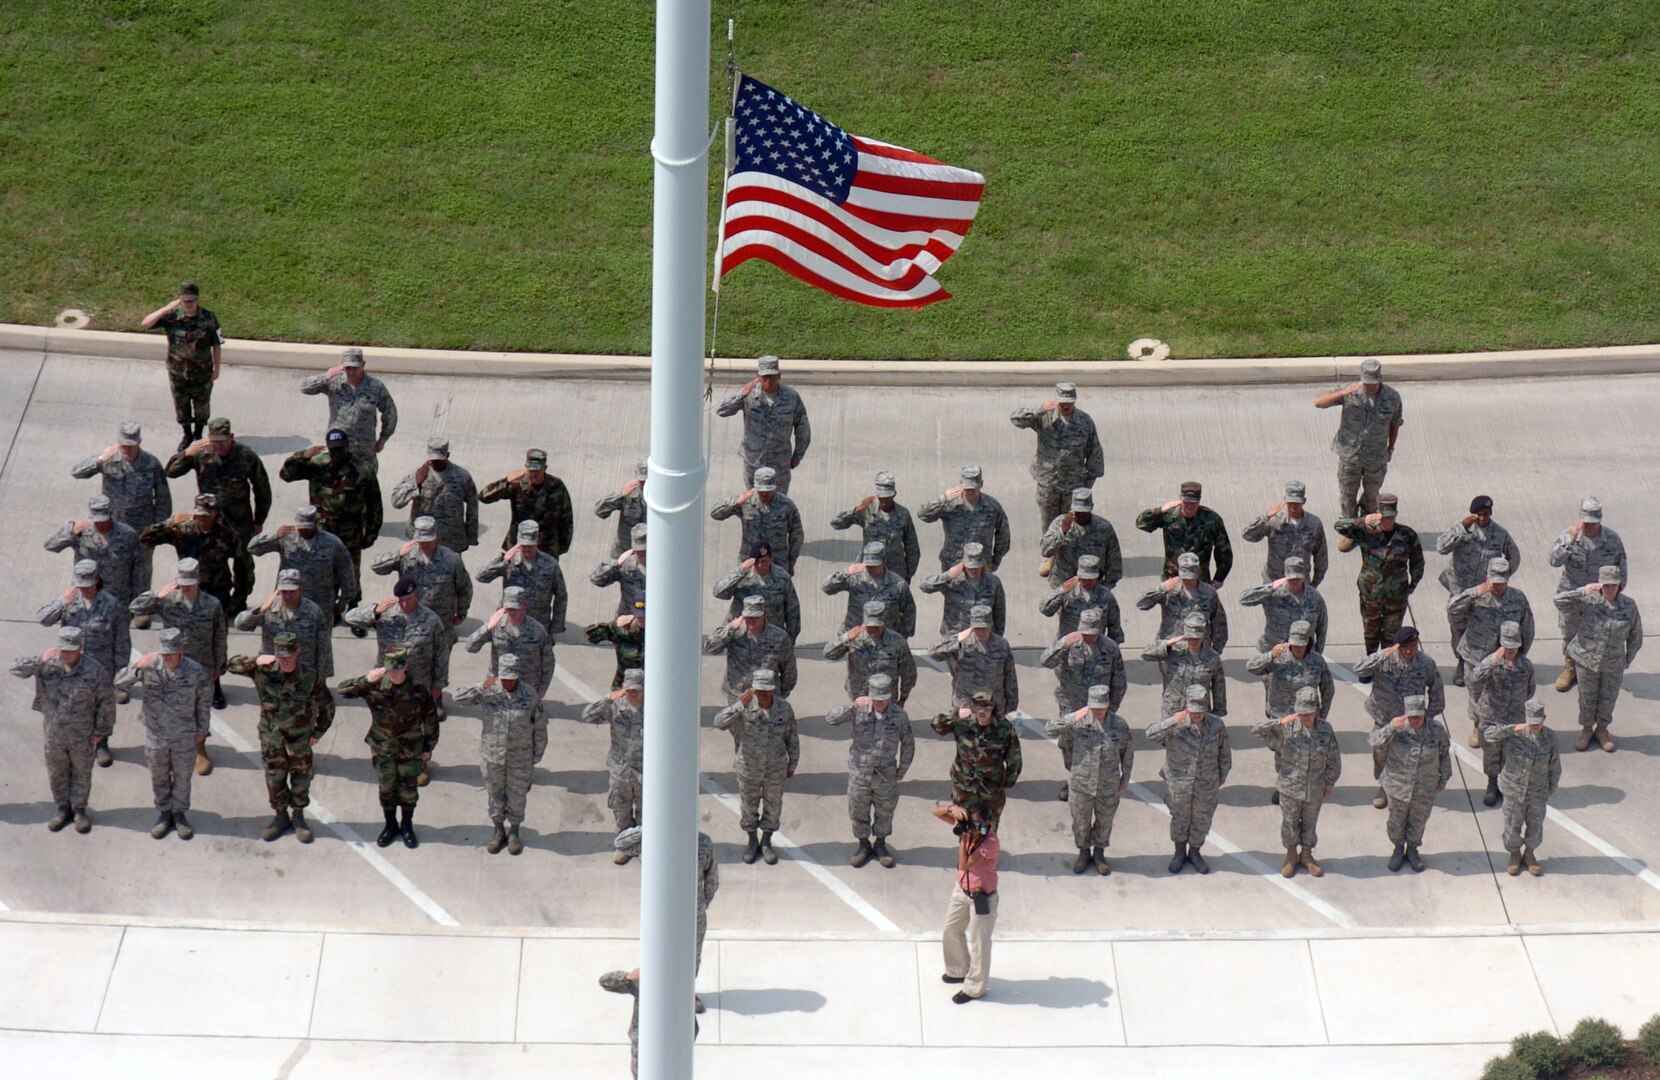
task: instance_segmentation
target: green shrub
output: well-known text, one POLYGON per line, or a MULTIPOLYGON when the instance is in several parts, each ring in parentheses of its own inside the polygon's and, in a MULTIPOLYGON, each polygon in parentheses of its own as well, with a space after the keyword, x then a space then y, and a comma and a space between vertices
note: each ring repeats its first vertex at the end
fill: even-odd
POLYGON ((1536 1074, 1526 1063, 1511 1055, 1491 1059, 1484 1068, 1481 1080, 1536 1080, 1536 1074))
POLYGON ((1656 1069, 1660 1069, 1660 1014, 1657 1014, 1642 1025, 1637 1036, 1637 1048, 1643 1059, 1656 1069))
POLYGON ((1544 1080, 1558 1076, 1566 1070, 1570 1062, 1566 1049, 1561 1039, 1546 1030, 1517 1036, 1511 1043, 1511 1051, 1515 1058, 1528 1066, 1536 1076, 1544 1080))
POLYGON ((1592 1068, 1619 1065, 1626 1061, 1626 1051, 1620 1029, 1607 1021, 1597 1018, 1586 1018, 1576 1025, 1568 1037, 1567 1048, 1573 1059, 1592 1068))

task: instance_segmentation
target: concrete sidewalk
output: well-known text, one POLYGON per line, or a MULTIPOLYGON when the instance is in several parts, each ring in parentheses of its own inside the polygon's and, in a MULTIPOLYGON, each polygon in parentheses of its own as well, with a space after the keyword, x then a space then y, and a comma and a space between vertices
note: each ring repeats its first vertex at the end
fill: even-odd
MULTIPOLYGON (((1486 934, 1404 933, 1010 935, 996 944, 991 989, 984 1001, 955 1007, 941 982, 938 939, 912 935, 710 935, 700 981, 708 1006, 698 1045, 699 1066, 710 1076, 755 1077, 849 1069, 874 1077, 938 1075, 970 1060, 1033 1067, 1122 1065, 1140 1077, 1214 1075, 1216 1048, 1228 1047, 1229 1076, 1267 1076, 1317 1063, 1345 1075, 1467 1078, 1517 1032, 1567 1029, 1584 1016, 1603 1016, 1631 1031, 1660 1007, 1660 927, 1588 933, 1581 927, 1508 927, 1486 934)), ((120 1060, 122 1076, 275 1075, 312 1078, 360 1075, 368 1060, 400 1077, 489 1069, 498 1076, 543 1075, 553 1063, 568 1077, 626 1076, 626 1032, 632 1000, 600 991, 597 976, 638 962, 632 938, 535 930, 398 932, 12 915, 1 918, 0 1053, 19 1077, 87 1076, 93 1064, 120 1060)))

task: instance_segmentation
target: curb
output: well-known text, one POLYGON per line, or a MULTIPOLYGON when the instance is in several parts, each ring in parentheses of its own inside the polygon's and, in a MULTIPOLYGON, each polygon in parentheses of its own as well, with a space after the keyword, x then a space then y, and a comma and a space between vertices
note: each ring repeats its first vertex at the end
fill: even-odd
MULTIPOLYGON (((1087 386, 1188 386, 1342 382, 1356 379, 1362 356, 1161 361, 1101 360, 1011 362, 785 360, 791 382, 809 385, 853 381, 884 386, 971 385, 1042 385, 1065 379, 1087 386)), ((1587 375, 1660 373, 1660 344, 1579 348, 1382 356, 1390 382, 1587 375)), ((377 372, 420 375, 555 379, 649 380, 649 357, 387 348, 365 349, 377 372)), ((158 334, 66 329, 0 323, 0 349, 60 355, 156 361, 165 360, 164 339, 158 334)), ((226 364, 317 371, 338 362, 340 345, 231 340, 222 350, 226 364)), ((748 372, 749 358, 717 361, 722 373, 748 372)))

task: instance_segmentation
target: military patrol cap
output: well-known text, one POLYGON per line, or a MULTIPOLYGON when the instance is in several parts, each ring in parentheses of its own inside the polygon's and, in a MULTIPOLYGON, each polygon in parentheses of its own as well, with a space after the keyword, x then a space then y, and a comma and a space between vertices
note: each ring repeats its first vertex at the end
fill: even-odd
POLYGON ((216 515, 218 511, 218 501, 217 496, 207 493, 202 493, 195 496, 193 513, 197 516, 207 516, 216 515))
POLYGON ((1092 607, 1080 612, 1078 627, 1081 632, 1089 633, 1090 632, 1099 633, 1103 619, 1103 612, 1101 608, 1092 607))
POLYGON ((1311 642, 1312 636, 1312 625, 1306 620, 1297 620, 1291 624, 1288 634, 1288 642, 1292 645, 1308 646, 1311 642))
POLYGON ((418 542, 432 542, 438 539, 437 525, 435 519, 427 515, 423 515, 416 518, 411 526, 412 538, 418 542))
POLYGON ((496 673, 499 679, 517 679, 519 675, 519 659, 516 653, 503 651, 497 658, 497 669, 496 673))
POLYGON ((1603 565, 1598 572, 1598 582, 1602 585, 1618 585, 1623 583, 1622 573, 1618 565, 1603 565))
POLYGON ((329 448, 340 448, 349 445, 350 439, 349 434, 341 429, 335 428, 329 430, 326 435, 325 442, 329 448))
POLYGON ((159 633, 159 651, 166 654, 176 654, 181 652, 183 647, 183 636, 181 630, 176 627, 166 627, 159 633))
POLYGON ((522 544, 539 544, 540 532, 540 525, 536 520, 527 518, 519 522, 516 531, 518 541, 522 544))
POLYGON ((1071 494, 1070 511, 1075 512, 1093 512, 1093 495, 1090 489, 1080 487, 1072 490, 1071 494))
POLYGON ((1582 500, 1580 506, 1582 523, 1601 523, 1603 510, 1599 499, 1593 496, 1588 496, 1582 500))
POLYGON ((1546 717, 1544 703, 1536 698, 1525 701, 1524 708, 1527 722, 1531 724, 1544 724, 1546 717))
POLYGON ((1398 515, 1398 497, 1392 494, 1384 493, 1378 496, 1378 513, 1384 517, 1392 517, 1398 515))
POLYGON ((278 571, 278 591, 298 591, 302 589, 302 579, 301 572, 295 568, 288 568, 278 571))
POLYGON ((884 544, 877 542, 865 544, 862 553, 862 562, 864 566, 877 566, 886 562, 886 549, 884 544))
POLYGON ((97 562, 89 559, 83 559, 75 562, 72 571, 72 581, 75 587, 89 587, 95 584, 98 574, 97 562))
POLYGON ((1422 716, 1427 715, 1427 697, 1423 695, 1411 695, 1404 698, 1404 714, 1408 716, 1422 716))
POLYGON ((1510 648, 1520 648, 1522 644, 1522 637, 1520 624, 1514 621, 1505 621, 1500 628, 1499 639, 1501 647, 1510 648))
POLYGON ((186 557, 177 563, 176 580, 180 585, 198 585, 200 580, 200 565, 198 559, 186 557))
POLYGON ((989 628, 992 624, 992 609, 989 605, 980 604, 973 606, 970 610, 969 624, 971 628, 989 628))
POLYGON ((119 426, 117 439, 118 445, 127 446, 136 446, 141 444, 141 426, 137 422, 129 421, 124 421, 119 426))
POLYGON ((110 499, 105 495, 101 493, 90 496, 88 503, 90 521, 108 521, 112 519, 112 511, 110 499))
POLYGON ((753 487, 758 492, 773 491, 777 490, 776 477, 776 471, 770 467, 763 466, 753 470, 753 487))
POLYGON ((630 668, 624 671, 622 685, 624 690, 634 690, 639 691, 644 689, 644 673, 642 668, 630 668))
POLYGON ((210 439, 221 438, 227 439, 232 437, 232 428, 229 419, 225 417, 216 417, 209 420, 206 431, 210 439))
POLYGON ((758 691, 777 691, 777 672, 770 668, 763 668, 753 671, 751 681, 751 689, 758 691))
POLYGON ((1311 686, 1305 686, 1298 689, 1295 699, 1295 712, 1306 714, 1317 712, 1320 703, 1318 690, 1311 686))
POLYGON ((1087 707, 1094 709, 1110 709, 1110 686, 1097 684, 1088 688, 1087 707))
POLYGON ((886 603, 880 600, 867 601, 863 606, 863 625, 870 626, 885 625, 885 619, 886 603))
POLYGON ((1379 360, 1372 358, 1362 361, 1360 368, 1361 383, 1372 385, 1382 383, 1382 367, 1379 360))
POLYGON ((978 706, 995 706, 995 698, 991 691, 986 689, 977 689, 971 695, 970 700, 973 705, 978 706))
POLYGON ((643 457, 638 457, 634 466, 634 478, 643 481, 648 478, 649 468, 647 458, 643 457))
POLYGON ((1203 637, 1208 627, 1208 620, 1203 613, 1196 611, 1190 611, 1183 620, 1183 628, 1185 633, 1190 636, 1203 637))
POLYGON ((195 298, 199 296, 199 286, 193 281, 186 280, 181 284, 178 291, 181 298, 195 298))
POLYGON ((407 666, 408 652, 403 645, 395 645, 387 649, 384 656, 384 666, 389 669, 402 669, 407 666))
POLYGON ((1189 480, 1181 483, 1179 490, 1183 501, 1198 501, 1202 494, 1202 484, 1197 481, 1189 480))
POLYGON ((1282 572, 1282 576, 1288 579, 1297 579, 1306 580, 1306 561, 1300 556, 1290 556, 1285 559, 1282 572))
POLYGON ((630 549, 634 551, 646 551, 647 527, 643 521, 635 524, 630 531, 630 549))
POLYGON ((769 542, 762 540, 758 540, 751 545, 748 552, 749 559, 759 559, 763 557, 770 557, 773 553, 773 549, 769 542))
POLYGON ((768 354, 757 358, 757 374, 762 375, 775 375, 780 374, 780 360, 776 355, 768 354))
POLYGON ((764 617, 766 613, 765 597, 760 594, 750 594, 743 597, 742 616, 746 618, 764 617))
POLYGON ((973 542, 964 545, 962 557, 962 564, 966 569, 985 568, 984 546, 977 542, 973 542))
POLYGON ((1093 555, 1086 555, 1079 558, 1077 575, 1081 578, 1100 578, 1100 557, 1093 555))
POLYGON ((1075 383, 1069 382, 1060 382, 1055 385, 1056 398, 1057 402, 1077 402, 1077 388, 1075 383))
POLYGON ((523 609, 525 605, 523 588, 519 586, 510 586, 503 589, 501 606, 505 609, 523 609))
POLYGON ((868 682, 868 696, 873 700, 890 700, 894 697, 893 688, 893 680, 891 676, 885 673, 878 672, 871 675, 868 682))
POLYGON ((1178 558, 1178 577, 1187 580, 1197 580, 1199 573, 1200 561, 1196 553, 1184 552, 1178 558))
POLYGON ((349 367, 364 367, 364 359, 362 349, 357 347, 346 347, 342 353, 342 366, 349 367))
POLYGON ((280 632, 273 635, 272 641, 275 654, 280 656, 297 654, 299 642, 298 636, 291 632, 280 632))
POLYGON ((427 460, 450 460, 450 442, 447 437, 435 436, 428 439, 426 444, 427 460))
POLYGON ((1291 480, 1286 483, 1284 491, 1284 501, 1288 503, 1303 504, 1306 500, 1306 484, 1300 480, 1291 480))
POLYGON ((1415 627, 1407 626, 1403 626, 1396 631, 1393 640, 1393 644, 1402 645, 1413 643, 1419 641, 1419 632, 1415 627))
POLYGON ((294 515, 295 524, 301 527, 310 528, 316 526, 318 515, 317 508, 309 503, 297 508, 294 515))
POLYGON ((545 471, 548 459, 546 451, 538 448, 532 448, 526 451, 525 464, 526 471, 545 471))
POLYGON ((891 472, 883 471, 875 474, 874 487, 874 494, 889 497, 896 495, 897 488, 895 476, 891 472))
POLYGON ((1469 513, 1476 514, 1493 510, 1494 502, 1490 496, 1484 495, 1479 495, 1473 499, 1470 505, 1469 513))
POLYGON ((400 598, 418 592, 419 586, 415 578, 407 576, 398 578, 393 590, 393 596, 400 598))
POLYGON ((1204 685, 1195 683, 1188 686, 1185 692, 1185 697, 1191 711, 1204 711, 1209 697, 1209 691, 1204 685), (1199 707, 1195 710, 1193 706, 1199 707))
POLYGON ((1510 565, 1508 560, 1502 557, 1496 557, 1489 560, 1487 578, 1488 582, 1503 583, 1508 581, 1510 574, 1510 565))
POLYGON ((70 626, 60 626, 57 635, 58 647, 62 650, 79 651, 83 646, 84 633, 80 627, 70 626))
POLYGON ((980 465, 964 465, 961 471, 960 486, 966 489, 980 490, 983 486, 983 474, 980 465))

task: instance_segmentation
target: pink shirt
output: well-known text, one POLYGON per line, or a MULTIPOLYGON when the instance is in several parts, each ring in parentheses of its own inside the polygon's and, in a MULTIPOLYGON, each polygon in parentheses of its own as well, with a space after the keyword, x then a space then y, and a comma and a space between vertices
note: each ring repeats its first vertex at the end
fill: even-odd
POLYGON ((994 892, 997 888, 997 862, 1000 852, 1000 841, 995 831, 987 835, 968 857, 964 868, 959 873, 958 884, 965 892, 994 892))

